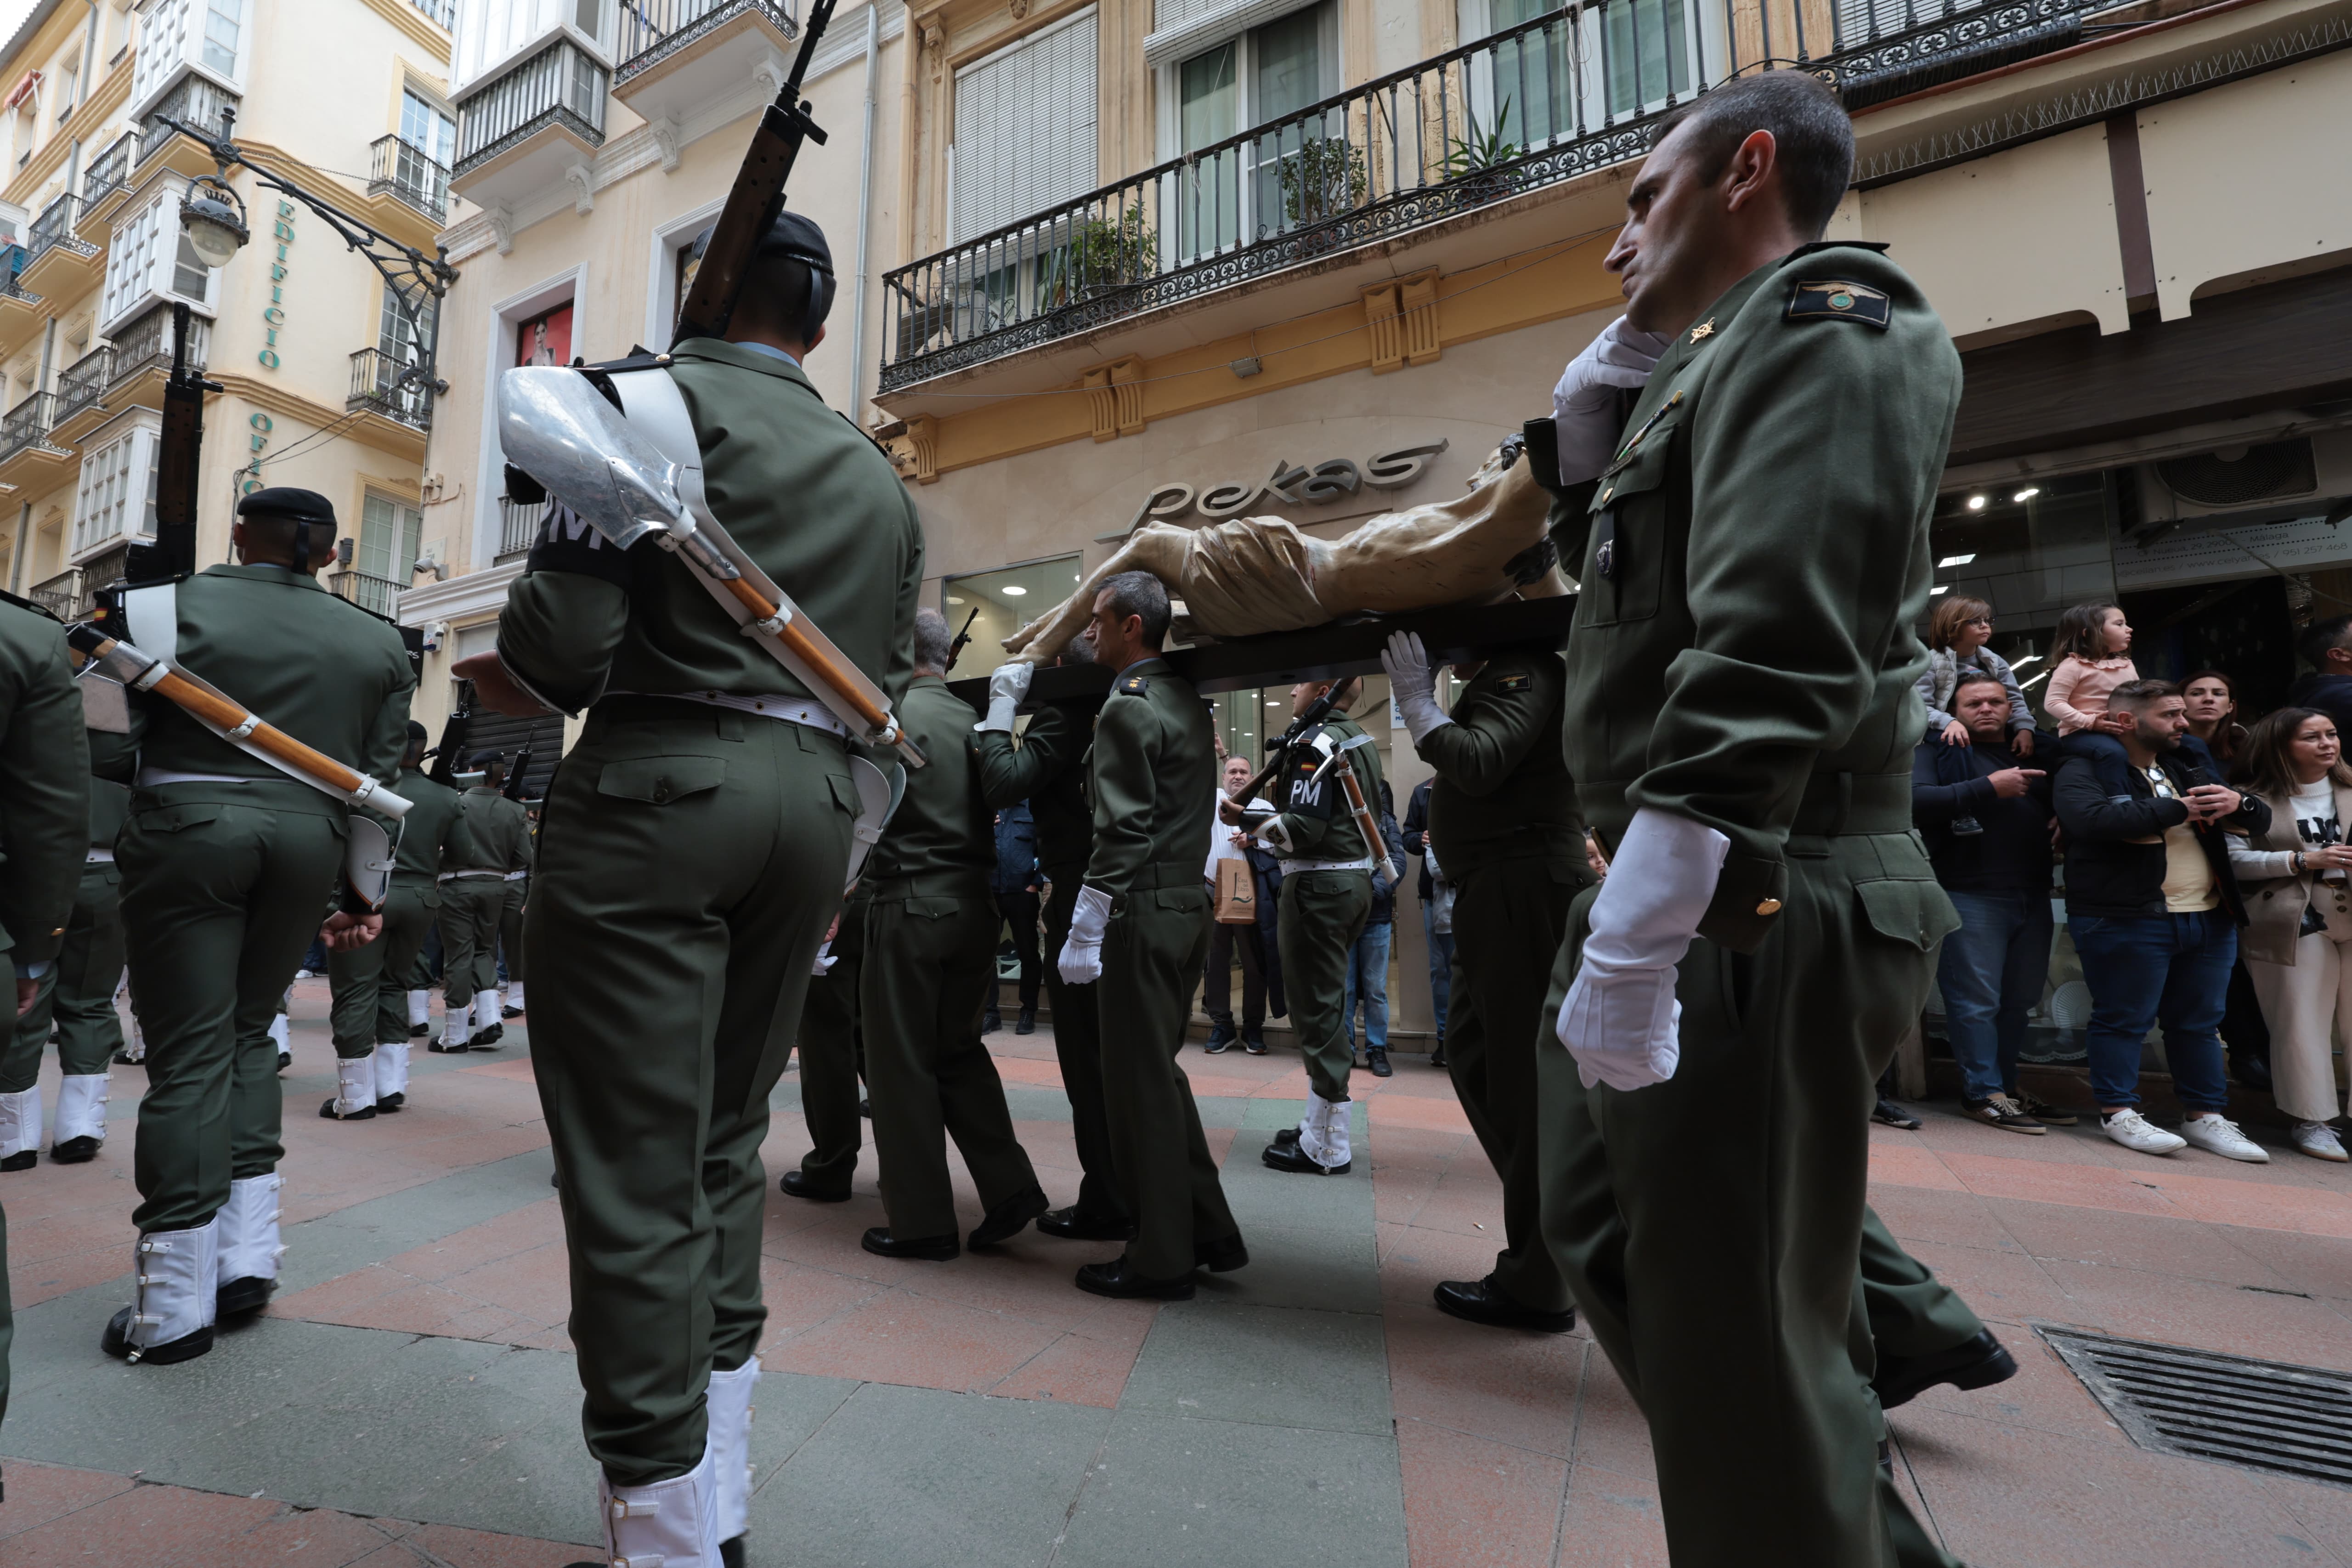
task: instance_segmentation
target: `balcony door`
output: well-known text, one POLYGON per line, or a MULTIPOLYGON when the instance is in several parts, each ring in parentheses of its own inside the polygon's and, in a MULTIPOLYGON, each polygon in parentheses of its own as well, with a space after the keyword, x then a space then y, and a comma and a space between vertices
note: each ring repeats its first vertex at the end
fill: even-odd
POLYGON ((1471 58, 1465 70, 1471 88, 1465 125, 1451 129, 1438 159, 1440 177, 1458 178, 1573 136, 1578 132, 1575 16, 1549 0, 1462 0, 1457 16, 1463 39, 1488 38, 1551 15, 1549 25, 1496 43, 1471 58))
POLYGON ((959 243, 1014 227, 969 261, 967 272, 952 280, 954 330, 959 339, 976 336, 1067 301, 1072 287, 1068 254, 1083 219, 1066 206, 1098 184, 1097 16, 1090 7, 956 72, 949 175, 950 239, 959 243))
POLYGON ((1337 6, 1324 0, 1233 37, 1171 66, 1175 155, 1204 154, 1178 174, 1161 200, 1173 213, 1174 247, 1180 264, 1337 216, 1361 203, 1365 178, 1361 154, 1350 149, 1340 120, 1297 119, 1299 112, 1337 89, 1337 6), (1206 151, 1254 129, 1261 133, 1214 152, 1206 151))
POLYGON ((369 490, 364 496, 361 527, 352 565, 361 575, 351 598, 376 613, 389 616, 394 613, 399 591, 411 582, 411 565, 417 560, 421 539, 422 517, 420 510, 369 490))

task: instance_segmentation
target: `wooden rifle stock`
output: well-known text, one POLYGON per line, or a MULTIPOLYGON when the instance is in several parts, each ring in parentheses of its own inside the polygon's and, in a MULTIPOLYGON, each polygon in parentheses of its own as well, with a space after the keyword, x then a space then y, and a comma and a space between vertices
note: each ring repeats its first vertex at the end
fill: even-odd
MULTIPOLYGON (((845 671, 802 629, 797 616, 783 622, 772 634, 815 675, 847 701, 872 731, 887 731, 894 723, 888 712, 866 696, 849 672, 845 671)), ((716 580, 750 612, 755 621, 772 623, 779 616, 779 606, 770 603, 761 592, 740 576, 716 580)), ((918 767, 927 764, 920 751, 901 731, 896 747, 918 767)))

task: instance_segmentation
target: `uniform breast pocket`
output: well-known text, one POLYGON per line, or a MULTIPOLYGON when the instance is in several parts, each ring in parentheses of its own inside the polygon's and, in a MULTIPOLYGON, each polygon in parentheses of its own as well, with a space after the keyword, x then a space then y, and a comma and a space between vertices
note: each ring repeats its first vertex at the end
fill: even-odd
POLYGON ((1668 563, 1678 548, 1674 532, 1679 526, 1669 513, 1676 420, 1652 429, 1603 474, 1591 505, 1592 520, 1584 573, 1580 578, 1579 622, 1591 626, 1645 619, 1657 614, 1668 563))

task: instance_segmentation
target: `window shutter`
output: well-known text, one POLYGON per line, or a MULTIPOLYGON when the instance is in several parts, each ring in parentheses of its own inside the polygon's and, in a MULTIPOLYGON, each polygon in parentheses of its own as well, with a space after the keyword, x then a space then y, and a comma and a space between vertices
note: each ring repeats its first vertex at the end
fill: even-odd
POLYGON ((964 240, 1005 226, 1091 191, 1097 184, 1097 71, 1096 16, 1092 8, 957 72, 954 104, 952 225, 956 240, 964 240))

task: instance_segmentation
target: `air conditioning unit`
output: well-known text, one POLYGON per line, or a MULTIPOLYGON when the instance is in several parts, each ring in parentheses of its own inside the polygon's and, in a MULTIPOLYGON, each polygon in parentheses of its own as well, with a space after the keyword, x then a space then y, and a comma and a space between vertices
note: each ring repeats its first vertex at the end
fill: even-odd
POLYGON ((2273 521, 2329 510, 2331 501, 2352 495, 2352 430, 2328 430, 2307 437, 2229 447, 2141 465, 2137 468, 2142 524, 2197 523, 2244 517, 2252 521, 2273 521))

